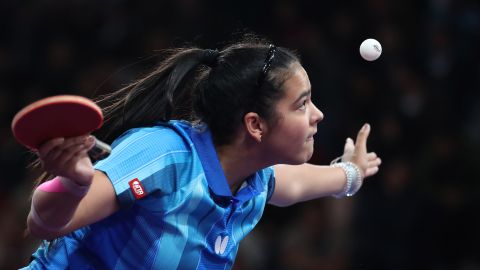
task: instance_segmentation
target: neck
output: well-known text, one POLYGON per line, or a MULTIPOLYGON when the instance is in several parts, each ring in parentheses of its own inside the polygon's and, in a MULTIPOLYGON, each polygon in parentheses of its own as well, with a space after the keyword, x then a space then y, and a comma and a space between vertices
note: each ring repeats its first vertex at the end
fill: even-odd
POLYGON ((245 179, 257 171, 268 166, 260 157, 258 147, 253 143, 249 143, 247 140, 239 139, 230 144, 215 147, 222 167, 232 193, 234 195, 245 179))

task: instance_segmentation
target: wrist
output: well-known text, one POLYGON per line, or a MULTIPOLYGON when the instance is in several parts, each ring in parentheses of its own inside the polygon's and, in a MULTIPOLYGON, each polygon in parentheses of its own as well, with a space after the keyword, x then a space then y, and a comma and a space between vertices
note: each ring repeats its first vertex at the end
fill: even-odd
POLYGON ((335 163, 330 166, 337 167, 342 169, 346 177, 346 182, 342 191, 338 193, 331 195, 336 198, 341 198, 346 196, 349 197, 354 195, 361 187, 363 183, 363 176, 358 166, 351 162, 338 162, 340 163, 335 163))
POLYGON ((68 193, 73 195, 77 197, 83 197, 89 191, 90 184, 86 185, 82 185, 70 179, 65 177, 58 176, 50 180, 45 182, 38 186, 38 190, 49 193, 68 193))
POLYGON ((80 177, 82 178, 73 177, 57 176, 60 177, 61 179, 65 178, 68 181, 72 182, 77 186, 83 187, 84 186, 90 186, 93 180, 93 173, 91 176, 87 177, 80 177))
POLYGON ((67 191, 70 193, 79 197, 83 197, 88 191, 91 184, 91 179, 89 183, 80 183, 72 179, 60 176, 57 176, 59 180, 67 191))

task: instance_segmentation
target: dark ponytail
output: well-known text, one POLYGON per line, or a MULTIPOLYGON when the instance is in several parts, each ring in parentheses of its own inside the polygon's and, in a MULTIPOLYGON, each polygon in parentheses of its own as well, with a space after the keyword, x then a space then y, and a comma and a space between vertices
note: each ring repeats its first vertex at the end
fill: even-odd
MULTIPOLYGON (((98 98, 96 102, 102 107, 105 119, 104 126, 93 134, 103 141, 111 144, 113 140, 129 129, 136 127, 156 125, 155 123, 172 119, 194 120, 191 102, 191 91, 195 87, 194 78, 197 69, 207 70, 207 65, 212 63, 218 55, 218 51, 206 50, 195 48, 184 48, 169 51, 169 56, 152 72, 146 76, 115 92, 98 98)), ((33 192, 37 186, 54 176, 43 171, 34 184, 33 192)), ((29 165, 31 169, 42 168, 38 158, 29 165)))
POLYGON ((150 126, 160 121, 166 121, 173 119, 194 120, 191 102, 192 91, 195 86, 195 75, 198 69, 206 68, 204 64, 208 64, 212 62, 212 58, 216 57, 214 51, 195 48, 182 48, 169 51, 169 55, 153 72, 125 87, 117 91, 99 98, 96 102, 104 109, 105 122, 103 127, 94 134, 109 144, 110 143, 128 129, 141 126, 150 126))

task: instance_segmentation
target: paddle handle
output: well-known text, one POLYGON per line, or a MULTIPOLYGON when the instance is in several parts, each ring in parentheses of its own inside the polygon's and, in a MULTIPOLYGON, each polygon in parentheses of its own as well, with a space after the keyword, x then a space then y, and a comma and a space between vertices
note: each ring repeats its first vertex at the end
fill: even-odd
POLYGON ((95 145, 90 149, 88 153, 90 157, 93 161, 97 161, 105 158, 109 156, 111 152, 111 146, 107 144, 96 138, 95 139, 95 145))

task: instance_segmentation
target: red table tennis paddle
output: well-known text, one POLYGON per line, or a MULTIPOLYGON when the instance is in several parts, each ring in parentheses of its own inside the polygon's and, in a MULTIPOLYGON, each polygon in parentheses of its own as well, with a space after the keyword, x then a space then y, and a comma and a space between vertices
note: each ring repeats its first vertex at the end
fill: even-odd
MULTIPOLYGON (((59 137, 74 137, 88 134, 102 126, 103 122, 103 115, 101 109, 91 100, 80 96, 68 95, 59 95, 45 98, 37 101, 25 107, 14 116, 11 127, 16 140, 28 148, 36 150, 43 143, 51 139, 59 137)), ((97 139, 94 147, 89 152, 91 158, 96 160, 104 158, 109 154, 111 150, 110 146, 102 142, 97 139)))

